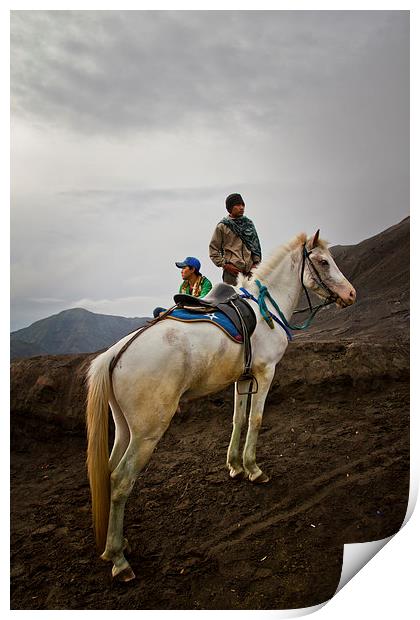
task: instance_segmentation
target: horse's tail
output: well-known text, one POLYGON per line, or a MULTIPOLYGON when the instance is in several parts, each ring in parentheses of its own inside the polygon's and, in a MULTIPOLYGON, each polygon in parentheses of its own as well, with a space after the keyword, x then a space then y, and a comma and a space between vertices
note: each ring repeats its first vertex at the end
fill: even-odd
POLYGON ((108 414, 109 400, 112 388, 109 367, 110 359, 109 350, 93 360, 89 368, 87 377, 88 387, 86 416, 88 445, 87 452, 87 466, 91 492, 93 525, 98 548, 101 552, 105 549, 110 506, 110 481, 108 435, 108 414))

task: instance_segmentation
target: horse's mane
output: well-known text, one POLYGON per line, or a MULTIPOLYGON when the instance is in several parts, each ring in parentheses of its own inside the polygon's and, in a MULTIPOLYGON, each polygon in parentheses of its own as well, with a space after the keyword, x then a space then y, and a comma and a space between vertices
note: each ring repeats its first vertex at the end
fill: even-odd
MULTIPOLYGON (((264 278, 274 270, 289 253, 299 247, 301 247, 313 237, 308 237, 306 233, 299 233, 288 242, 280 246, 272 252, 272 253, 267 259, 262 261, 260 265, 256 268, 252 279, 264 278)), ((239 273, 238 286, 245 286, 249 281, 247 277, 239 273)), ((328 242, 318 238, 317 246, 318 246, 324 249, 328 249, 328 242)))

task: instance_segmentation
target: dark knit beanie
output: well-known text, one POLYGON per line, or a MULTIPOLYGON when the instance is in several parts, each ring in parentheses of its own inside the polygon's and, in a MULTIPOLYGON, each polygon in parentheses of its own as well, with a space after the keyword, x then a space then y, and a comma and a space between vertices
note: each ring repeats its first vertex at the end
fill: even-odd
POLYGON ((241 195, 237 193, 233 193, 235 194, 231 194, 227 197, 225 202, 227 211, 230 213, 235 205, 242 205, 246 206, 241 195))

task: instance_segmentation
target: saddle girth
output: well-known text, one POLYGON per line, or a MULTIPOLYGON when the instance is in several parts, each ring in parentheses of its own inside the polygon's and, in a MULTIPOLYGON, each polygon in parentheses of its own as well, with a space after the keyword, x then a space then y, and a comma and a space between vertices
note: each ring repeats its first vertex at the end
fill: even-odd
POLYGON ((198 298, 183 294, 178 294, 174 296, 174 300, 178 306, 198 314, 202 312, 219 311, 226 315, 233 323, 243 337, 244 347, 244 371, 239 380, 255 380, 252 374, 252 348, 250 338, 255 329, 257 321, 256 316, 251 306, 247 301, 240 297, 233 287, 224 283, 218 283, 208 295, 203 298, 198 298))

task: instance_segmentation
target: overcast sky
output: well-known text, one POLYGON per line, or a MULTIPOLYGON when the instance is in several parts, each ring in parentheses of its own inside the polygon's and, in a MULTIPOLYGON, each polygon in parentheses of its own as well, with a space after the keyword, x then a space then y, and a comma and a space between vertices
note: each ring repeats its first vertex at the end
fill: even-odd
POLYGON ((180 274, 173 262, 194 254, 202 261, 202 272, 216 283, 222 276, 208 257, 208 243, 216 223, 225 215, 224 198, 233 191, 243 194, 247 213, 258 229, 264 256, 299 232, 313 233, 317 228, 333 244, 354 244, 400 221, 409 214, 409 13, 401 11, 209 11, 14 11, 11 20, 11 102, 12 106, 11 197, 11 329, 15 330, 65 309, 79 306, 98 313, 148 317, 156 305, 168 306, 179 286, 180 274))

